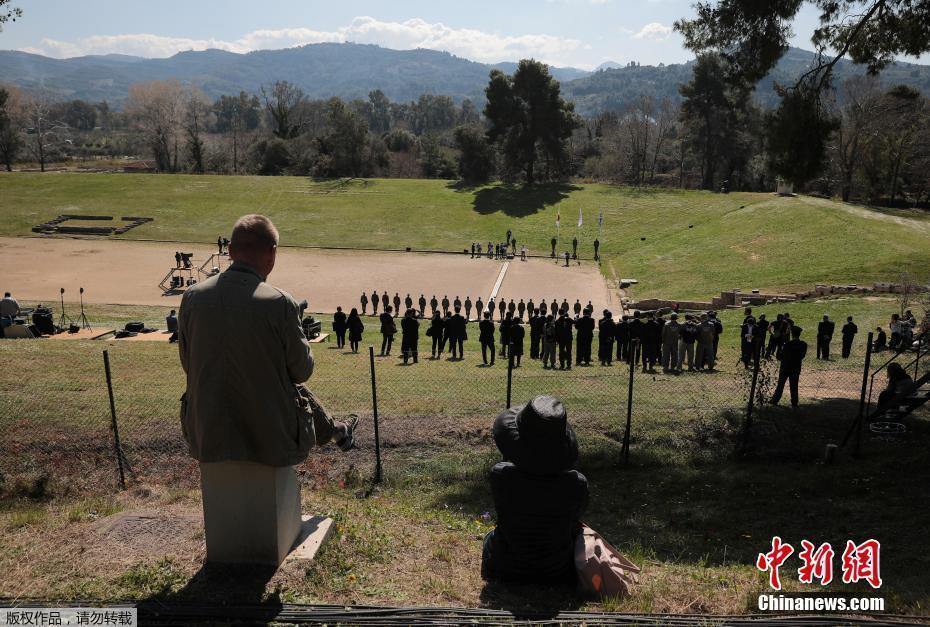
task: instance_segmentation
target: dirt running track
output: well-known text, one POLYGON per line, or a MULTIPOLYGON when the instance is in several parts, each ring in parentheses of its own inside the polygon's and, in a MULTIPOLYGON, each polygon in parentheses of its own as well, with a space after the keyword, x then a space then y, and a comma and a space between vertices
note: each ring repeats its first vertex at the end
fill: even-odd
MULTIPOLYGON (((25 301, 59 302, 59 288, 66 288, 65 301, 78 301, 78 287, 85 287, 85 302, 97 303, 176 306, 180 303, 180 295, 163 295, 157 284, 173 265, 177 244, 105 240, 56 238, 0 238, 0 288, 25 301)), ((337 306, 358 307, 360 291, 398 292, 402 299, 409 291, 415 302, 422 292, 428 300, 434 293, 440 302, 444 296, 488 300, 504 263, 486 259, 474 260, 465 255, 331 251, 282 248, 271 281, 300 299, 309 299, 311 312, 332 313, 337 306)), ((568 299, 570 303, 592 301, 598 313, 602 308, 620 309, 616 297, 611 297, 605 281, 594 264, 564 268, 549 260, 535 259, 511 262, 498 294, 506 299, 568 299)), ((193 264, 197 268, 215 251, 215 247, 184 245, 183 252, 194 252, 193 264)))

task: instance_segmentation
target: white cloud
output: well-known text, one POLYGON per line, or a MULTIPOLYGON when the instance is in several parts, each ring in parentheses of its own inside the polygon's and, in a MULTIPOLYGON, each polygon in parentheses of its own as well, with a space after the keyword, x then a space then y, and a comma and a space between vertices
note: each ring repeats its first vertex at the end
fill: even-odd
POLYGON ((668 39, 672 32, 673 28, 658 22, 653 22, 648 24, 647 24, 638 32, 633 35, 633 38, 638 39, 644 39, 656 41, 662 41, 668 39))
POLYGON ((580 40, 544 34, 504 35, 472 29, 459 29, 417 18, 399 22, 388 22, 365 16, 353 18, 350 24, 334 31, 318 31, 308 28, 267 29, 252 31, 235 40, 177 38, 145 33, 91 36, 71 42, 45 38, 36 46, 21 49, 25 51, 61 58, 93 54, 121 53, 146 57, 167 57, 182 51, 214 48, 240 53, 262 49, 277 49, 322 42, 350 42, 375 44, 394 49, 428 48, 445 51, 474 60, 489 62, 518 59, 531 56, 547 63, 557 63, 567 55, 586 48, 580 40))

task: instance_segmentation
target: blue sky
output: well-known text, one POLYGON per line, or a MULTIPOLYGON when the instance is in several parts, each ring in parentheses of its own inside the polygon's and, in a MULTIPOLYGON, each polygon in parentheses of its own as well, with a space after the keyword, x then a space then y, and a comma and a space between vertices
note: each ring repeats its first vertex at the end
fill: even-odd
MULTIPOLYGON (((554 65, 592 68, 607 60, 622 63, 634 60, 643 64, 680 63, 692 57, 670 27, 676 19, 692 15, 690 0, 459 0, 329 1, 237 0, 121 0, 12 0, 25 11, 23 18, 0 32, 0 49, 19 49, 59 58, 112 52, 164 58, 182 50, 216 47, 238 52, 328 41, 353 41, 403 49, 419 47, 439 49, 482 62, 509 61, 531 56, 554 65)), ((796 23, 794 45, 810 49, 809 37, 816 24, 816 13, 806 7, 796 23)))

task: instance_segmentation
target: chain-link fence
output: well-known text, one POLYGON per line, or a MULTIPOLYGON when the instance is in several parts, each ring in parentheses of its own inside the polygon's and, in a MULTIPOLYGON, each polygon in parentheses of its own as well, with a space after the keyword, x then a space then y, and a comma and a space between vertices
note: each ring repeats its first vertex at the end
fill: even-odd
MULTIPOLYGON (((422 338, 417 362, 401 360, 399 342, 389 356, 318 344, 316 353, 327 352, 308 384, 336 418, 356 413, 360 418, 356 449, 345 454, 330 446, 315 452, 297 470, 306 482, 338 481, 343 485, 366 485, 376 474, 378 453, 387 474, 416 466, 443 473, 457 466, 434 461, 496 457, 490 428, 495 416, 510 404, 519 406, 540 393, 560 397, 578 434, 583 454, 592 463, 674 464, 732 454, 751 442, 757 449, 790 456, 841 438, 864 409, 863 380, 877 391, 885 384, 881 361, 861 352, 849 359, 818 359, 811 346, 799 376, 797 409, 791 410, 790 379, 777 409, 769 404, 779 380, 779 360, 757 349, 747 361, 739 345, 721 341, 714 366, 686 359, 662 361, 662 346, 631 348, 603 364, 598 339, 593 338, 591 363, 578 363, 576 337, 570 369, 547 368, 527 351, 518 362, 498 353, 495 365, 485 364, 476 337, 465 343, 464 359, 451 359, 448 349, 434 356, 422 338)), ((108 356, 113 399, 111 412, 104 356, 96 342, 21 342, 17 346, 18 366, 0 384, 0 469, 6 494, 39 491, 48 480, 62 481, 70 491, 105 491, 119 485, 121 465, 126 482, 196 486, 199 474, 181 435, 178 412, 185 381, 174 349, 138 345, 112 347, 108 356)), ((901 357, 920 377, 930 366, 930 358, 901 357)))

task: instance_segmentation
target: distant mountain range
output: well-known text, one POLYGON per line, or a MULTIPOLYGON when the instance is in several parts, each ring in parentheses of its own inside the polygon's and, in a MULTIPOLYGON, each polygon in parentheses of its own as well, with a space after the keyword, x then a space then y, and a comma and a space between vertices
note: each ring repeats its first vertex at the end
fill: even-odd
MULTIPOLYGON (((16 51, 0 51, 0 81, 15 84, 27 90, 48 90, 63 99, 78 98, 93 102, 106 100, 118 108, 126 98, 130 84, 142 81, 173 78, 199 87, 211 98, 244 91, 257 93, 262 85, 281 79, 297 84, 312 98, 338 96, 346 99, 365 98, 370 90, 380 89, 393 101, 411 101, 426 93, 450 95, 458 101, 468 97, 481 107, 489 72, 496 67, 510 74, 517 68, 517 63, 483 64, 432 49, 396 50, 370 45, 347 43, 323 43, 278 50, 266 50, 240 54, 214 49, 179 53, 169 58, 152 59, 116 54, 57 59, 16 51)), ((606 63, 593 72, 572 68, 550 67, 551 74, 561 82, 565 96, 575 101, 577 110, 586 116, 605 110, 620 110, 643 94, 679 100, 678 85, 691 79, 691 63, 653 66, 606 63)), ((773 81, 788 82, 811 64, 813 53, 792 48, 769 76, 758 85, 757 99, 768 106, 777 100, 771 88, 773 81)), ((930 66, 900 63, 886 69, 880 77, 883 85, 907 84, 930 95, 930 66)), ((836 70, 838 81, 864 73, 864 68, 840 61, 836 70)))

